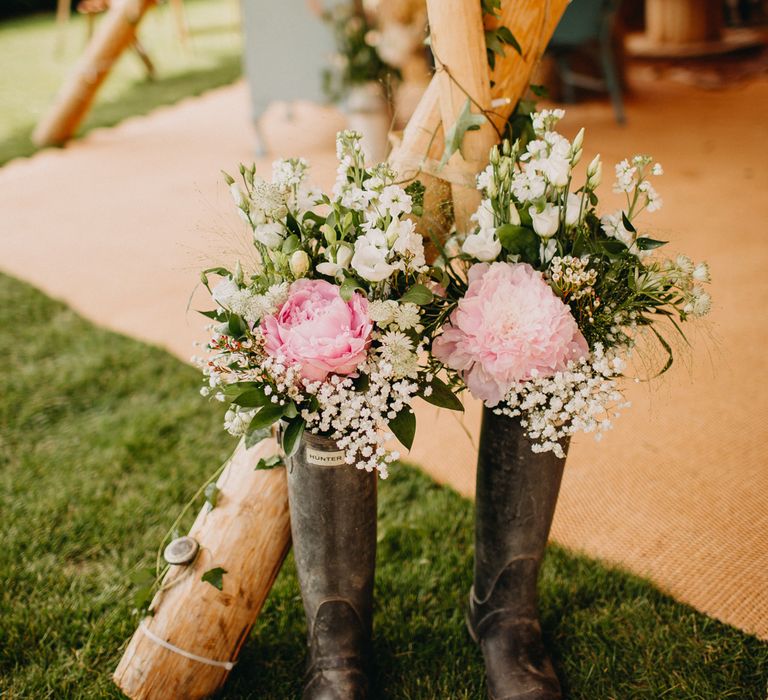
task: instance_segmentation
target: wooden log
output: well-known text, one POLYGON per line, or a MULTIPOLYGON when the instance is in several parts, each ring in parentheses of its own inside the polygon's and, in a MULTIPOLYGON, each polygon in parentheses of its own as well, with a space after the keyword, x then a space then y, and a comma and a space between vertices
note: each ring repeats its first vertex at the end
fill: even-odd
POLYGON ((290 527, 285 469, 254 470, 258 459, 276 454, 277 443, 269 438, 247 451, 241 443, 217 483, 220 491, 215 509, 203 507, 189 533, 201 546, 196 560, 188 566, 172 566, 163 583, 173 585, 157 594, 152 603, 154 615, 143 620, 131 639, 113 677, 115 683, 133 700, 191 700, 207 697, 221 687, 230 671, 226 663, 235 661, 264 602, 290 546, 290 527), (225 568, 222 591, 201 579, 203 573, 215 567, 225 568), (169 644, 187 654, 213 661, 213 665, 168 649, 162 643, 169 644))
POLYGON ((147 10, 155 4, 155 0, 115 0, 99 25, 80 59, 65 82, 50 109, 38 124, 32 136, 33 141, 37 146, 59 145, 70 139, 85 116, 99 88, 117 59, 136 39, 136 27, 147 10))
MULTIPOLYGON (((470 99, 470 111, 477 113, 488 112, 491 107, 491 93, 481 6, 476 0, 428 0, 427 5, 430 28, 431 43, 436 65, 436 78, 439 90, 439 106, 444 134, 450 129, 470 99)), ((474 185, 474 176, 480 169, 479 164, 484 163, 490 147, 498 140, 491 122, 487 121, 476 131, 468 131, 464 134, 461 152, 454 153, 448 162, 448 166, 462 173, 468 182, 451 182, 454 217, 458 231, 469 231, 470 217, 480 204, 480 194, 474 185)))

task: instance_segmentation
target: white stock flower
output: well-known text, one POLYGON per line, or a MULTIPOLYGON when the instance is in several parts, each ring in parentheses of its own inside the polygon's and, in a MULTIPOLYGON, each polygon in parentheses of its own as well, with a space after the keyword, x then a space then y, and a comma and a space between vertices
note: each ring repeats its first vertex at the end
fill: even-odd
POLYGON ((618 239, 629 248, 634 244, 635 239, 635 235, 626 229, 623 222, 623 212, 619 211, 613 214, 606 215, 601 218, 601 227, 607 236, 618 239))
MULTIPOLYGON (((351 266, 362 278, 372 282, 380 282, 387 278, 395 271, 395 267, 386 261, 388 252, 386 248, 377 246, 368 235, 358 238, 355 242, 355 250, 351 260, 351 266)), ((383 232, 379 232, 383 238, 383 232)))
POLYGON ((475 258, 483 262, 489 262, 495 260, 501 252, 502 248, 493 228, 488 229, 479 229, 477 233, 468 235, 462 246, 462 252, 475 258))
POLYGON ((477 175, 476 181, 477 189, 480 190, 484 190, 488 188, 493 178, 493 165, 488 165, 482 172, 477 175))
POLYGON ((412 198, 405 192, 403 188, 397 185, 389 185, 383 189, 379 198, 379 206, 394 218, 396 218, 403 214, 407 214, 411 212, 412 204, 412 198))
POLYGON ((517 200, 521 202, 532 201, 542 198, 546 190, 546 182, 544 177, 535 172, 532 168, 528 168, 524 171, 514 173, 512 180, 512 191, 517 200))
POLYGON ((387 231, 387 237, 389 241, 392 234, 396 233, 392 247, 393 251, 397 253, 402 257, 409 257, 409 266, 414 269, 421 268, 426 263, 422 236, 415 231, 415 226, 413 222, 409 220, 393 220, 387 231))
POLYGON ((281 223, 266 223, 264 224, 256 225, 254 229, 254 238, 260 243, 271 249, 276 249, 282 244, 285 231, 281 223))
POLYGON ((546 203, 541 211, 535 206, 529 207, 529 213, 532 219, 534 231, 542 238, 549 238, 555 235, 558 231, 560 219, 560 208, 553 203, 546 203))

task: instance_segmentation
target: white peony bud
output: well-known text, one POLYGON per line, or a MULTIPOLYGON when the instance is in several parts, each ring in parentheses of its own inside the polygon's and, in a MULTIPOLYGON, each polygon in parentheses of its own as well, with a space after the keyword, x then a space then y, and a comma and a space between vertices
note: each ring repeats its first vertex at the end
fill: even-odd
POLYGON ((289 269, 296 279, 297 278, 303 277, 309 269, 309 258, 307 254, 304 250, 298 249, 292 254, 289 261, 289 269))

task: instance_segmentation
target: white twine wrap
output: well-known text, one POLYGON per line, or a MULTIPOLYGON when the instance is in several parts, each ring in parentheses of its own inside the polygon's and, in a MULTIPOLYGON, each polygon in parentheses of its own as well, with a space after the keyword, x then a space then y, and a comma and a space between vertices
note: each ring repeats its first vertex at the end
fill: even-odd
POLYGON ((223 668, 228 671, 231 671, 237 662, 225 662, 209 659, 184 650, 164 640, 153 633, 147 625, 146 620, 139 626, 143 633, 151 640, 160 646, 172 652, 194 661, 208 665, 223 668))

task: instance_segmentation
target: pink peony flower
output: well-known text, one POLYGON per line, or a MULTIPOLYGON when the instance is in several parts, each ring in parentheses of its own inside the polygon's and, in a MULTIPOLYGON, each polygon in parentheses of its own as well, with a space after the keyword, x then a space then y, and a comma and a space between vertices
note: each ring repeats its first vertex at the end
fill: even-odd
POLYGON ((368 300, 356 292, 348 303, 340 297, 339 287, 326 281, 301 279, 291 283, 288 298, 274 316, 262 318, 261 329, 266 340, 265 349, 270 356, 283 358, 288 364, 300 364, 302 376, 311 380, 322 381, 331 373, 342 375, 354 373, 366 357, 372 323, 368 315, 368 300))
POLYGON ((497 405, 509 391, 514 382, 530 379, 535 371, 541 376, 550 376, 563 369, 569 360, 577 360, 588 355, 588 346, 567 305, 557 297, 539 273, 527 264, 512 264, 498 262, 476 264, 469 269, 467 292, 452 314, 444 331, 433 343, 433 355, 447 366, 459 372, 471 393, 490 407, 497 405))

